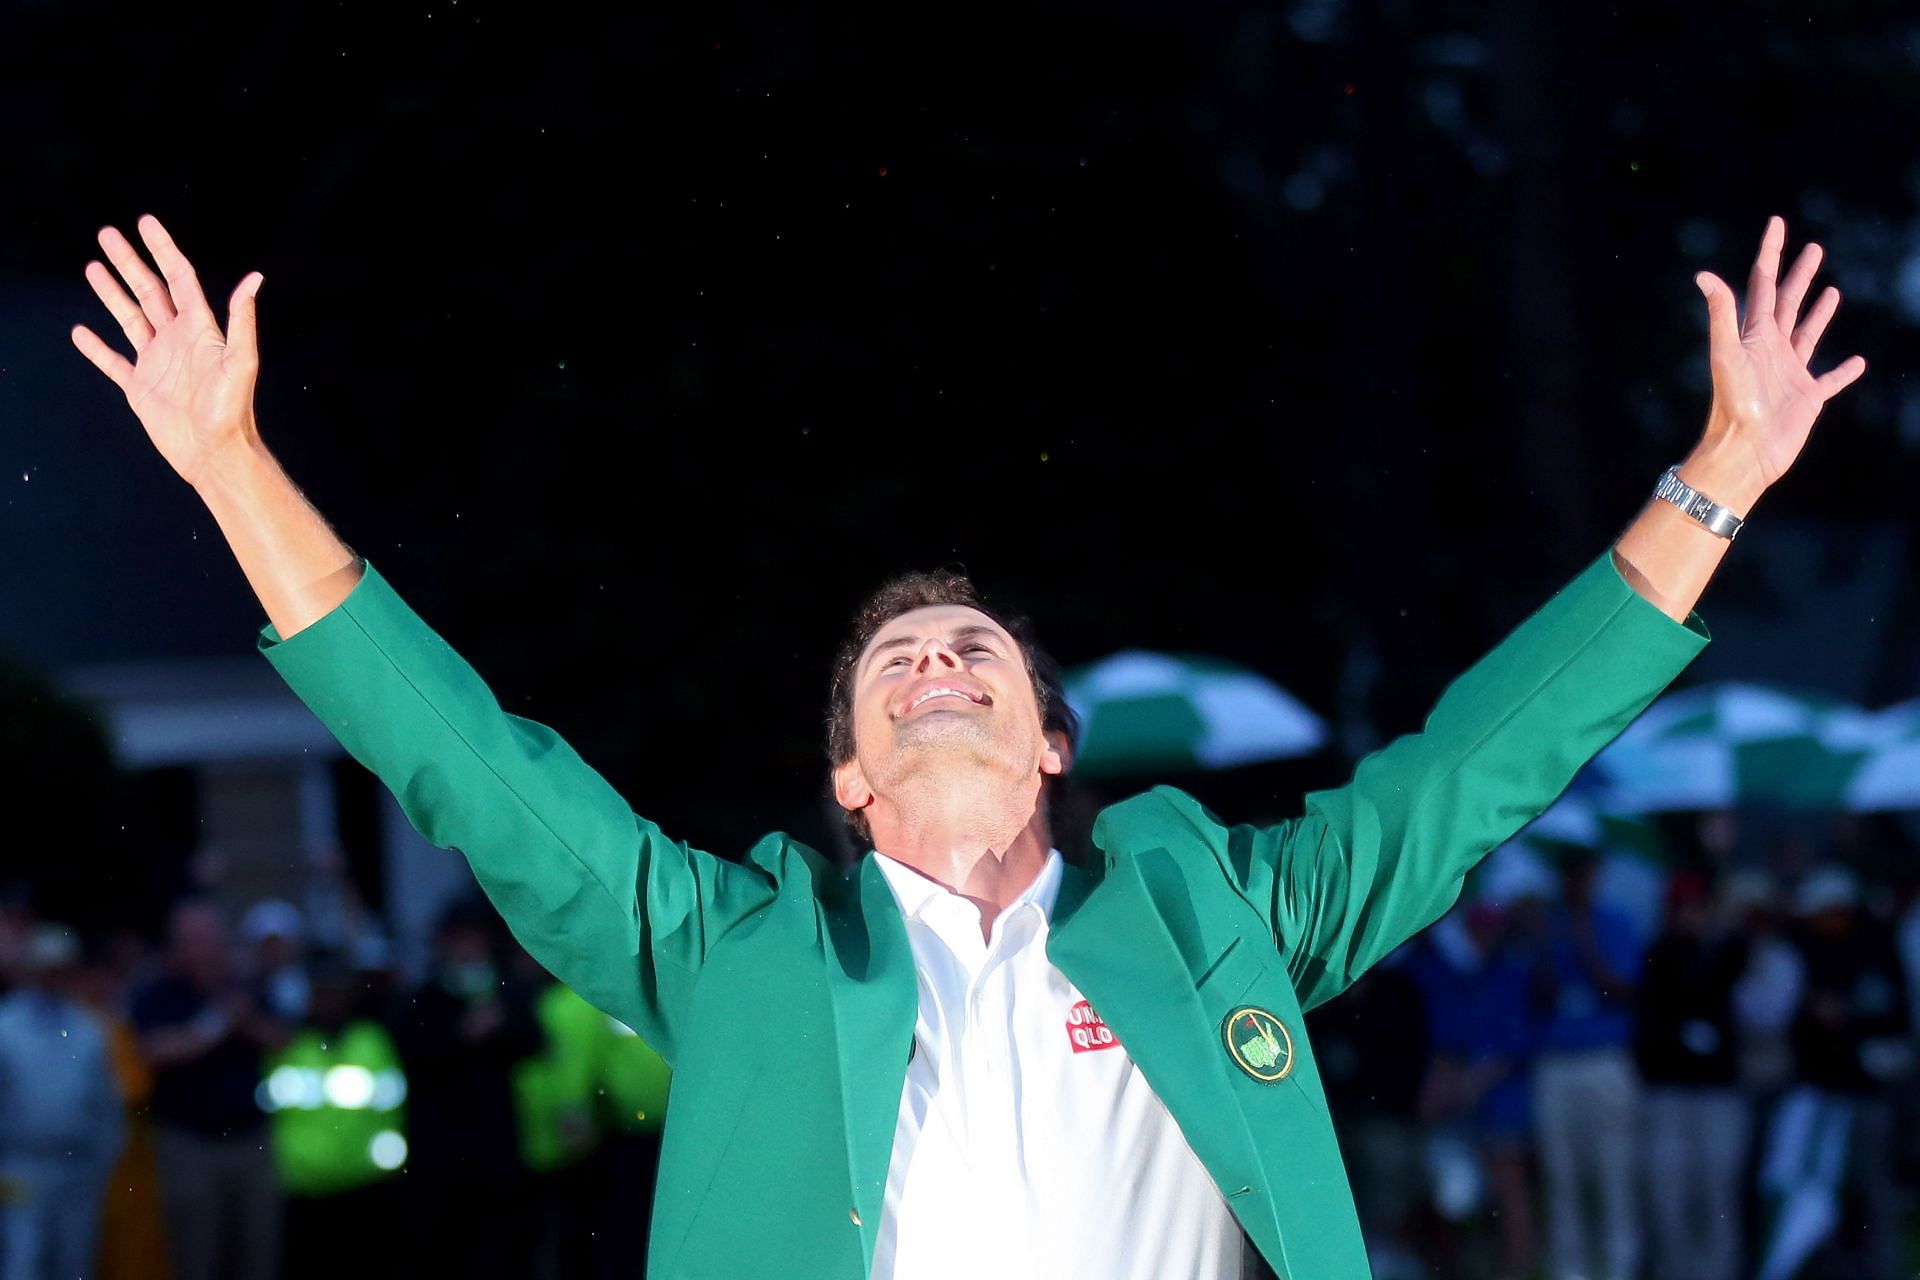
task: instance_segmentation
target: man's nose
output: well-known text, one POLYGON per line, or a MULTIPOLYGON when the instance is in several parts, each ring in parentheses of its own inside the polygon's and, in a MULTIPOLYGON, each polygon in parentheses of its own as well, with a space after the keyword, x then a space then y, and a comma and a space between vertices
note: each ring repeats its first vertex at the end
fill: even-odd
POLYGON ((930 639, 922 645, 916 664, 916 671, 922 675, 942 667, 957 670, 962 666, 957 656, 945 643, 935 639, 930 639))

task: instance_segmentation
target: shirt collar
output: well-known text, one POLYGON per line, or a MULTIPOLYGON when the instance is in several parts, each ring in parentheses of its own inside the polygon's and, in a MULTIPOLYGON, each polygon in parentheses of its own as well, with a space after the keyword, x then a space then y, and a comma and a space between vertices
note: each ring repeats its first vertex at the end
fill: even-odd
MULTIPOLYGON (((932 903, 960 896, 905 864, 875 850, 873 855, 906 917, 919 920, 932 903)), ((1064 860, 1058 848, 1051 849, 1039 873, 1014 901, 1008 904, 1002 914, 1009 916, 1021 907, 1032 904, 1050 921, 1063 876, 1064 860)))

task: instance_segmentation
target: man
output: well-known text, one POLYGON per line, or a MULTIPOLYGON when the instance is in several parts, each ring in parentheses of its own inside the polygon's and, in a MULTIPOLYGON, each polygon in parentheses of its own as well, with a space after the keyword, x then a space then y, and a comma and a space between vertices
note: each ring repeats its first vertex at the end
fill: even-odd
POLYGON ((1857 356, 1817 380, 1805 366, 1839 298, 1831 288, 1799 316, 1819 255, 1809 246, 1775 293, 1785 223, 1771 220, 1752 274, 1744 329, 1730 287, 1705 272, 1716 392, 1705 435, 1677 472, 1709 505, 1651 502, 1617 543, 1443 696, 1427 727, 1363 761, 1349 786, 1308 796, 1304 815, 1269 828, 1226 827, 1185 794, 1161 787, 1102 812, 1088 870, 1064 866, 1047 834, 1042 784, 1064 770, 1071 745, 1048 736, 1036 648, 956 582, 884 591, 858 621, 835 681, 832 786, 875 851, 845 876, 780 832, 730 863, 673 840, 635 813, 548 728, 503 714, 483 684, 326 525, 263 447, 253 415, 258 272, 235 289, 223 337, 189 263, 155 218, 138 226, 165 280, 111 227, 87 276, 137 353, 137 365, 79 326, 75 344, 122 389, 160 453, 209 505, 271 621, 261 648, 348 748, 390 786, 426 839, 462 850, 515 934, 551 972, 656 1046, 675 1070, 648 1270, 662 1276, 734 1275, 771 1264, 795 1276, 1234 1276, 1242 1265, 1242 1231, 1281 1277, 1333 1280, 1367 1274, 1364 1249, 1302 1018, 1446 908, 1470 865, 1547 804, 1697 653, 1707 638, 1692 610, 1741 515, 1792 464, 1825 401, 1865 370, 1857 356))
POLYGON ((497 921, 477 897, 453 901, 435 924, 432 973, 401 1009, 395 1034, 408 1076, 410 1217, 417 1254, 413 1271, 513 1280, 524 1276, 534 1214, 531 1185, 521 1156, 513 1081, 518 1065, 542 1052, 546 1042, 527 988, 505 967, 497 921))
POLYGON ((1631 1051, 1633 1001, 1644 945, 1626 914, 1594 897, 1598 854, 1575 848, 1561 862, 1559 905, 1543 915, 1532 993, 1540 1022, 1532 1101, 1537 1146, 1543 1168, 1549 1271, 1554 1280, 1576 1280, 1595 1275, 1611 1280, 1631 1280, 1638 1272, 1641 1242, 1636 1180, 1640 1111, 1640 1083, 1631 1051), (1599 1231, 1590 1234, 1584 1207, 1591 1187, 1600 1213, 1599 1231), (1601 1261, 1596 1269, 1589 1256, 1597 1252, 1601 1261))
POLYGON ((176 905, 169 916, 169 971, 135 994, 130 1015, 155 1079, 151 1110, 173 1273, 178 1280, 211 1280, 229 1267, 237 1274, 270 1278, 279 1274, 282 1204, 264 1113, 256 1101, 264 1054, 284 1047, 290 1032, 236 973, 224 922, 212 903, 188 899, 176 905))
POLYGON ((21 986, 0 998, 0 1280, 96 1276, 101 1241, 100 1226, 106 1180, 125 1136, 123 1111, 104 1036, 92 1013, 75 996, 82 952, 75 934, 61 926, 48 924, 35 929, 25 950, 21 986))
POLYGON ((1663 1280, 1733 1280, 1741 1262, 1743 1178, 1749 1149, 1749 1104, 1738 1085, 1740 1050, 1736 1028, 1734 990, 1750 960, 1744 936, 1714 926, 1713 894, 1703 873, 1684 868, 1673 873, 1668 886, 1665 926, 1649 950, 1640 977, 1634 1050, 1643 1083, 1649 1218, 1657 1275, 1663 1280))
POLYGON ((1912 1067, 1904 978, 1890 932, 1862 912, 1861 889, 1851 869, 1827 863, 1808 873, 1793 894, 1806 984, 1789 1030, 1797 1082, 1773 1112, 1760 1171, 1761 1190, 1769 1211, 1770 1231, 1756 1274, 1760 1280, 1789 1280, 1832 1236, 1862 1248, 1843 1273, 1873 1280, 1889 1280, 1902 1272, 1892 1161, 1890 1096, 1903 1085, 1912 1067), (1865 1220, 1860 1232, 1842 1232, 1842 1191, 1850 1181, 1859 1187, 1865 1220))
POLYGON ((1498 1262, 1486 1272, 1507 1280, 1534 1275, 1536 1253, 1532 1181, 1527 1159, 1531 1126, 1530 1071, 1536 1035, 1529 1007, 1529 990, 1534 964, 1525 923, 1539 912, 1540 903, 1529 898, 1502 907, 1483 883, 1481 900, 1466 908, 1457 908, 1427 933, 1410 964, 1426 999, 1435 1056, 1423 1088, 1423 1118, 1461 1128, 1477 1151, 1498 1234, 1498 1262))

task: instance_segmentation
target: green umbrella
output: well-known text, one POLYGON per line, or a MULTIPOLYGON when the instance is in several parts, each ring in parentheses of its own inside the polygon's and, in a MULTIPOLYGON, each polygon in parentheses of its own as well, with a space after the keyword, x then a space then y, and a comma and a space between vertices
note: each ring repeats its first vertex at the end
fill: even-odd
POLYGON ((1214 658, 1130 650, 1068 673, 1064 681, 1068 702, 1081 717, 1083 732, 1073 771, 1079 776, 1102 777, 1166 770, 1210 770, 1310 754, 1327 740, 1322 721, 1277 684, 1251 670, 1214 658))
POLYGON ((1603 807, 1616 812, 1635 813, 1758 805, 1806 810, 1920 808, 1920 704, 1909 704, 1874 713, 1833 700, 1754 684, 1726 683, 1692 689, 1660 699, 1598 756, 1594 764, 1607 783, 1603 807))

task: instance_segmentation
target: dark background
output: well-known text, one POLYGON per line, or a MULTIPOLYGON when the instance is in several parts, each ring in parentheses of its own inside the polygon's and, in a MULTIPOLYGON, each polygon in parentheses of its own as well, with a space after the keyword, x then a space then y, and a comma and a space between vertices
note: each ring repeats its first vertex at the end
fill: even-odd
POLYGON ((1761 505, 1701 609, 1717 639, 1689 676, 1775 679, 1876 705, 1920 694, 1920 612, 1911 585, 1920 412, 1913 339, 1920 320, 1920 15, 1904 3, 1574 6, 1318 0, 1246 5, 621 6, 358 0, 313 6, 10 4, 0 39, 0 127, 9 136, 0 237, 0 647, 21 669, 4 712, 12 869, 65 857, 138 860, 142 807, 77 799, 50 684, 67 665, 116 659, 245 654, 261 617, 207 514, 153 453, 120 395, 68 343, 76 321, 119 337, 81 277, 98 226, 158 213, 196 264, 218 311, 243 273, 259 268, 265 438, 324 513, 488 677, 508 709, 554 723, 651 818, 722 853, 775 826, 826 841, 821 727, 830 652, 859 596, 900 568, 962 564, 1073 665, 1128 645, 1213 652, 1264 670, 1334 722, 1340 746, 1315 760, 1217 782, 1236 818, 1293 811, 1300 787, 1343 779, 1355 753, 1416 725, 1446 681, 1607 546, 1703 425, 1708 393, 1700 267, 1743 285, 1766 215, 1823 244, 1845 301, 1814 367, 1864 352, 1871 371, 1824 415, 1801 465, 1761 505))

